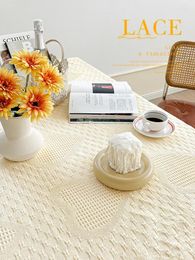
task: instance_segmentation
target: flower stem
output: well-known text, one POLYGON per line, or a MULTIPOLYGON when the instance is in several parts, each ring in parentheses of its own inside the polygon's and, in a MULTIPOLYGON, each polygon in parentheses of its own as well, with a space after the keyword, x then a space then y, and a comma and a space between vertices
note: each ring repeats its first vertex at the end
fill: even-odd
POLYGON ((26 77, 25 90, 26 93, 27 89, 29 82, 30 78, 30 74, 29 73, 26 77))

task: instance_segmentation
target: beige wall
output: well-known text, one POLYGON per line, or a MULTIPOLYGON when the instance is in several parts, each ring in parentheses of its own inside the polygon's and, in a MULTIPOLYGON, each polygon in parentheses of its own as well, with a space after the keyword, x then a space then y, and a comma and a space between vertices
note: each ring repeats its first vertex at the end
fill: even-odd
MULTIPOLYGON (((120 1, 106 0, 85 0, 81 1, 75 0, 59 0, 55 1, 49 0, 17 0, 1 0, 1 6, 0 25, 1 23, 0 35, 18 32, 28 31, 33 29, 33 19, 40 18, 44 20, 45 40, 53 38, 58 39, 64 46, 66 57, 79 57, 96 67, 107 74, 126 73, 140 67, 140 65, 136 67, 134 63, 142 63, 142 68, 148 67, 148 62, 154 64, 158 59, 158 64, 167 60, 167 56, 156 56, 150 55, 146 57, 138 54, 141 52, 144 56, 146 52, 158 53, 165 52, 175 41, 187 39, 191 40, 195 40, 195 32, 194 28, 195 20, 194 9, 195 11, 195 0, 166 0, 160 1, 152 0, 148 1, 138 0, 134 1, 126 0, 120 1), (123 33, 123 19, 129 19, 129 31, 138 30, 142 20, 145 18, 151 34, 154 21, 159 18, 166 19, 165 30, 169 30, 168 20, 176 18, 183 20, 181 26, 183 35, 174 37, 169 35, 157 37, 154 39, 120 39, 117 37, 123 33), (125 66, 131 62, 131 66, 125 66)), ((55 45, 51 45, 50 49, 52 52, 55 45)), ((163 30, 164 27, 159 30, 163 30)))
POLYGON ((164 87, 165 79, 166 65, 162 65, 162 66, 157 67, 138 71, 125 74, 117 75, 111 77, 115 79, 116 80, 123 81, 127 81, 130 85, 134 91, 143 96, 144 96, 149 99, 157 96, 161 95, 164 87))

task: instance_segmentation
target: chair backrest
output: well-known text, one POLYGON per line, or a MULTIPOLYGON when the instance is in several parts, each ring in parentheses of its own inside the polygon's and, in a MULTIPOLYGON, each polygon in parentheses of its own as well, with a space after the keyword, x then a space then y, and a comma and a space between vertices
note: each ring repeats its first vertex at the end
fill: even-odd
POLYGON ((179 41, 174 44, 171 49, 166 73, 166 81, 169 86, 191 89, 195 89, 195 42, 185 41, 179 41))

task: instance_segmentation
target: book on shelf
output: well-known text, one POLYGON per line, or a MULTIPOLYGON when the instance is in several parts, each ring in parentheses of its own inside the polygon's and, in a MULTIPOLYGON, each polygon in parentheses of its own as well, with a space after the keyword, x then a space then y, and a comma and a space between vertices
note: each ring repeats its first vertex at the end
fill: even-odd
MULTIPOLYGON (((30 31, 28 32, 24 32, 11 34, 3 35, 0 36, 0 66, 2 66, 4 62, 5 62, 11 58, 12 54, 16 51, 23 49, 25 49, 29 50, 31 44, 32 45, 34 46, 34 31, 30 31)), ((14 72, 17 72, 14 66, 9 64, 7 64, 6 67, 10 70, 14 70, 14 72)))
POLYGON ((137 115, 137 109, 136 98, 131 88, 127 82, 122 81, 109 83, 109 82, 102 83, 85 81, 71 81, 71 89, 69 101, 69 122, 129 122, 134 120, 137 115))

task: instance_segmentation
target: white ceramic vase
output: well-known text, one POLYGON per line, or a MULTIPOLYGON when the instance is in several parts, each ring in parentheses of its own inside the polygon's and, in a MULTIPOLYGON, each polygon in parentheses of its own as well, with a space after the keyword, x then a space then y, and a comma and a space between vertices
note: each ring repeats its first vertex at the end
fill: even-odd
POLYGON ((33 128, 31 123, 28 119, 20 117, 14 117, 7 120, 3 118, 0 119, 2 126, 4 131, 0 133, 0 154, 5 158, 12 161, 24 161, 30 159, 35 156, 35 155, 41 148, 43 144, 43 138, 40 132, 34 128, 33 128))

